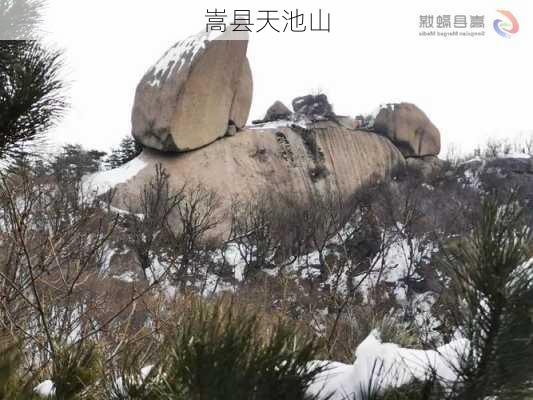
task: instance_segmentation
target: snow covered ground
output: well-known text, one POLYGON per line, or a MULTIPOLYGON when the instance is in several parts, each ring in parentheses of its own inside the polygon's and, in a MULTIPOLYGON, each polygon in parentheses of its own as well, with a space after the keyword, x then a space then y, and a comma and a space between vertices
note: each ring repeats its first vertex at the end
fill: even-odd
POLYGON ((253 130, 274 129, 291 127, 296 126, 306 129, 310 128, 314 123, 309 119, 305 118, 305 116, 299 116, 298 118, 290 119, 284 119, 268 122, 256 124, 252 126, 248 126, 247 129, 253 130))
POLYGON ((52 380, 45 380, 34 388, 34 392, 39 396, 44 398, 52 396, 55 394, 55 386, 52 380))
POLYGON ((119 184, 124 183, 139 173, 147 164, 144 160, 142 154, 136 158, 113 170, 97 172, 83 177, 82 182, 82 190, 85 195, 94 196, 99 196, 114 188, 119 184))
POLYGON ((403 348, 393 343, 381 343, 379 332, 373 331, 359 346, 355 353, 355 361, 352 365, 335 362, 323 361, 317 361, 317 365, 321 365, 325 367, 308 389, 309 395, 318 395, 319 399, 340 400, 355 400, 364 399, 369 392, 376 393, 382 393, 385 389, 397 388, 416 380, 424 380, 434 376, 445 385, 452 385, 457 379, 457 373, 462 357, 469 352, 469 344, 467 340, 461 339, 452 342, 435 350, 419 350, 403 348))

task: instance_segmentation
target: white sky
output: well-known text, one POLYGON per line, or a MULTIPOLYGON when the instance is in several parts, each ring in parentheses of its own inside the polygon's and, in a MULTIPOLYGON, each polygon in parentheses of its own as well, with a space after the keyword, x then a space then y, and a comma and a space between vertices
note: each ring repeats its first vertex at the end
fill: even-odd
POLYGON ((261 118, 269 106, 278 99, 290 105, 292 98, 321 89, 326 93, 338 114, 355 115, 371 111, 383 102, 412 101, 426 112, 441 131, 444 147, 454 142, 467 152, 490 137, 512 137, 533 131, 533 56, 533 2, 521 0, 473 0, 422 0, 396 1, 370 0, 288 1, 268 0, 263 3, 247 1, 223 0, 219 2, 188 2, 173 0, 49 0, 44 27, 52 43, 65 50, 66 76, 70 84, 69 93, 72 106, 68 114, 52 134, 54 140, 107 150, 118 143, 131 129, 130 116, 136 86, 145 72, 173 43, 205 28, 207 9, 251 9, 252 15, 263 9, 315 12, 320 8, 331 14, 331 33, 316 32, 294 33, 257 33, 252 35, 248 53, 254 77, 254 96, 250 120, 261 118), (481 38, 424 38, 419 35, 419 14, 467 14, 485 15, 486 36, 481 38), (510 10, 520 22, 520 31, 510 39, 500 38, 491 27, 498 8, 510 10))

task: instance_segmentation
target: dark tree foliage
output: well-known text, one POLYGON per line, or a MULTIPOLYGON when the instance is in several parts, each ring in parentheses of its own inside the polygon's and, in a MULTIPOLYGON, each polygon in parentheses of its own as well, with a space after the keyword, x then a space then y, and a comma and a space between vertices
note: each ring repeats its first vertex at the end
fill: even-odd
POLYGON ((106 162, 111 169, 117 168, 135 158, 142 152, 143 146, 132 137, 129 135, 123 138, 118 148, 113 149, 106 162))
POLYGON ((0 159, 18 158, 27 151, 24 146, 40 138, 44 131, 53 125, 64 110, 65 102, 61 92, 64 86, 59 78, 60 58, 60 53, 47 50, 34 41, 0 41, 0 159))
POLYGON ((459 399, 473 399, 500 398, 504 399, 525 398, 532 393, 533 366, 531 362, 533 355, 533 266, 530 260, 533 255, 533 236, 524 219, 529 211, 519 205, 515 196, 503 203, 491 197, 483 200, 480 215, 474 223, 473 233, 468 239, 446 246, 444 266, 451 280, 449 284, 455 295, 451 312, 456 318, 455 324, 471 342, 471 348, 464 360, 460 373, 462 384, 453 397, 459 399))
POLYGON ((98 171, 102 162, 102 159, 107 153, 96 150, 87 150, 79 145, 65 145, 60 153, 49 163, 49 168, 59 184, 71 184, 80 181, 83 176, 98 171))
POLYGON ((37 26, 41 20, 41 10, 44 3, 40 0, 0 0, 0 159, 4 162, 17 160, 31 152, 29 144, 36 142, 42 135, 61 115, 65 107, 65 100, 61 93, 64 85, 59 78, 60 60, 60 52, 47 50, 36 40, 37 26))
POLYGON ((310 367, 311 360, 316 359, 320 349, 316 341, 298 333, 293 326, 281 321, 269 329, 264 329, 260 316, 242 307, 238 308, 232 305, 228 307, 219 302, 212 308, 194 304, 186 313, 176 328, 176 334, 167 345, 168 358, 164 366, 164 378, 161 387, 161 399, 171 400, 194 399, 224 400, 229 399, 266 400, 315 400, 316 396, 306 395, 306 388, 325 367, 318 366, 310 367))

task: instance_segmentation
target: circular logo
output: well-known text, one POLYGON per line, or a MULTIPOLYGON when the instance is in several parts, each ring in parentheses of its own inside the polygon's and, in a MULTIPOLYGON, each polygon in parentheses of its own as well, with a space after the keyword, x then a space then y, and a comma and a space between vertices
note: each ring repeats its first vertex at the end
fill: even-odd
POLYGON ((518 32, 519 28, 519 24, 517 20, 511 12, 506 10, 496 10, 501 14, 507 18, 505 20, 501 19, 496 19, 493 24, 495 31, 501 36, 505 38, 511 38, 514 34, 518 32))

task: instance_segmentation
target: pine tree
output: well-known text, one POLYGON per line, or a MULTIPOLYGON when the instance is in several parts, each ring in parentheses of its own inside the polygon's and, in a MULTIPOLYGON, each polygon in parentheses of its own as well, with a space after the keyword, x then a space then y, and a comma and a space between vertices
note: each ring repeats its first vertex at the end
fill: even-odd
POLYGON ((0 160, 5 162, 18 158, 29 151, 27 144, 35 143, 60 117, 65 107, 65 100, 62 94, 63 83, 59 78, 61 52, 46 50, 37 40, 27 39, 39 19, 40 2, 28 0, 0 0, 0 39, 8 38, 13 40, 0 40, 0 160))
POLYGON ((143 148, 141 144, 128 135, 121 140, 119 147, 112 150, 111 153, 107 159, 107 164, 111 169, 120 167, 122 165, 130 161, 136 157, 141 153, 143 148))
POLYGON ((470 400, 491 398, 512 399, 517 398, 521 399, 533 395, 533 296, 533 237, 525 219, 529 211, 520 206, 514 195, 504 203, 491 197, 483 201, 480 215, 476 218, 472 235, 447 248, 444 268, 451 280, 449 284, 455 295, 451 305, 452 313, 456 316, 455 326, 471 342, 470 351, 466 354, 460 373, 461 384, 453 398, 470 400))
POLYGON ((102 161, 106 154, 107 153, 96 150, 86 150, 80 145, 65 145, 62 150, 52 161, 49 165, 49 168, 56 178, 58 182, 65 182, 70 183, 79 181, 85 175, 93 173, 100 169, 102 161))

